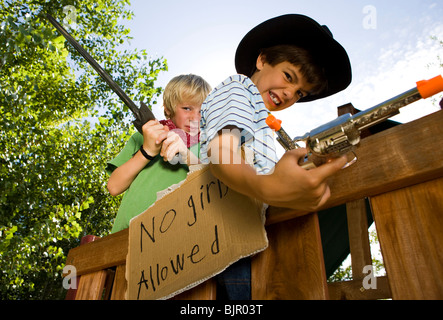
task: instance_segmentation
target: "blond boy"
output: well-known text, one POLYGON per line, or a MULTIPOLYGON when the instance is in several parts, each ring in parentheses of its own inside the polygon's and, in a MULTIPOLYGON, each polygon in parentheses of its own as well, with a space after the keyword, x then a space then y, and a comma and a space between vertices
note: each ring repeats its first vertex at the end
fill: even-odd
POLYGON ((143 212, 155 202, 157 192, 162 190, 185 179, 189 170, 188 163, 195 162, 199 154, 199 126, 201 105, 212 88, 202 77, 190 74, 177 76, 167 84, 163 97, 165 115, 167 120, 153 120, 146 123, 143 127, 143 135, 137 132, 132 136, 117 157, 108 162, 107 170, 110 174, 107 187, 111 195, 115 196, 125 192, 111 232, 116 232, 128 227, 131 218, 143 212), (180 156, 179 160, 173 161, 176 154, 180 156))

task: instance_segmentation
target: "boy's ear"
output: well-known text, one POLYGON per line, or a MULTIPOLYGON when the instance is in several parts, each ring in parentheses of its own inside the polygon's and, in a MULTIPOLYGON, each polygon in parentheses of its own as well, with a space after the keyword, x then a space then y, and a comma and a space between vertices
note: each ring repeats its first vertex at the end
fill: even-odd
POLYGON ((171 114, 170 110, 168 110, 165 106, 164 109, 164 113, 166 118, 169 119, 171 118, 171 114))
POLYGON ((266 61, 266 59, 264 55, 262 54, 260 54, 257 59, 256 64, 256 69, 259 71, 261 71, 266 61))

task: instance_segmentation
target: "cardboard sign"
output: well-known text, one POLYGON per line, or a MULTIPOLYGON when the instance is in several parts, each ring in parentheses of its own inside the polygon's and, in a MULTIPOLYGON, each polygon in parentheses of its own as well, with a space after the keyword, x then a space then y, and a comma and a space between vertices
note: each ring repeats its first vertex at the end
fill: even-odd
POLYGON ((131 220, 129 228, 129 248, 126 269, 128 288, 126 294, 127 299, 166 299, 191 288, 225 270, 228 266, 242 258, 264 250, 268 244, 264 224, 264 212, 262 203, 242 195, 230 189, 211 174, 207 166, 202 166, 202 169, 190 173, 185 181, 173 191, 165 195, 146 211, 131 220))

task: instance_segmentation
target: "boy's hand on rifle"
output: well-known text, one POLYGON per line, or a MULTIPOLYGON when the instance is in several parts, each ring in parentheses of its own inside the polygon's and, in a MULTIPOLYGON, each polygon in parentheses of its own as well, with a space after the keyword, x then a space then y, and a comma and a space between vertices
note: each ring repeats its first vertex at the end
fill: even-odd
POLYGON ((191 165, 199 163, 199 159, 186 147, 185 143, 182 138, 175 130, 182 130, 180 129, 174 129, 173 131, 169 131, 168 136, 163 142, 160 154, 165 160, 174 165, 178 163, 183 164, 191 165))
POLYGON ((306 170, 299 166, 298 162, 306 156, 307 150, 303 148, 299 148, 286 152, 275 167, 273 172, 267 178, 269 181, 269 187, 264 196, 264 198, 274 199, 268 203, 275 206, 297 209, 310 212, 315 211, 324 205, 331 195, 329 187, 326 180, 341 169, 346 163, 346 158, 342 157, 332 160, 316 168, 310 170, 306 170))
POLYGON ((146 123, 142 126, 143 135, 143 149, 151 156, 157 155, 160 151, 162 146, 162 142, 168 137, 169 127, 160 124, 158 120, 151 120, 146 123))
MULTIPOLYGON (((109 178, 107 187, 111 195, 115 196, 120 194, 127 190, 131 184, 140 172, 146 165, 148 160, 140 152, 136 152, 132 158, 115 169, 109 178)), ((167 136, 169 131, 168 127, 161 124, 156 120, 151 120, 144 124, 142 128, 143 134, 143 148, 146 153, 154 158, 159 152, 163 141, 167 136)))
MULTIPOLYGON (((169 131, 167 138, 163 142, 161 149, 160 154, 164 159, 164 161, 168 161, 170 162, 174 159, 175 161, 180 160, 181 163, 186 163, 187 160, 188 150, 181 137, 177 133, 173 131, 169 131), (178 153, 180 158, 175 158, 178 153)), ((171 164, 176 164, 175 162, 171 164)))

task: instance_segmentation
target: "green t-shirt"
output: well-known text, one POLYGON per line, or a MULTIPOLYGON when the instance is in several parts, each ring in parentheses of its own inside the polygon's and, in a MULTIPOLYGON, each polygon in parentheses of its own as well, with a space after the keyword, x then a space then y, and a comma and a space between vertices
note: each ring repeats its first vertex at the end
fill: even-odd
MULTIPOLYGON (((183 164, 179 164, 173 165, 163 160, 158 154, 153 160, 149 162, 145 168, 141 170, 130 186, 125 192, 111 232, 114 233, 129 227, 129 220, 143 212, 153 204, 157 198, 157 192, 165 189, 174 184, 186 179, 189 169, 187 165, 183 164)), ((107 163, 107 172, 110 174, 116 168, 128 161, 139 149, 143 142, 143 137, 140 133, 136 132, 129 140, 120 153, 113 159, 107 163)), ((199 145, 198 143, 189 148, 197 157, 199 153, 199 145)))

